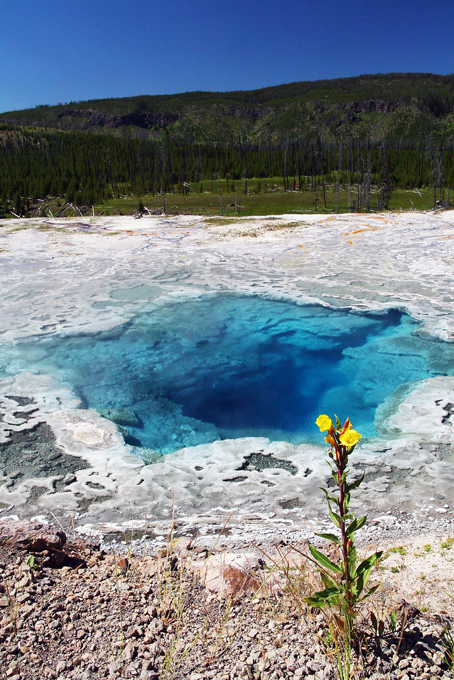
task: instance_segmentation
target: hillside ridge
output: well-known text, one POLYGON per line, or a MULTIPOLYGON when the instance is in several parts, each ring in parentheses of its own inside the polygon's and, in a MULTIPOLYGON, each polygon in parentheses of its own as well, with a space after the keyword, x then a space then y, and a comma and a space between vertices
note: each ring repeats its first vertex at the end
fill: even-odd
MULTIPOLYGON (((150 132, 153 136, 176 126, 193 127, 200 117, 214 121, 218 118, 232 117, 242 124, 240 134, 252 134, 260 121, 264 120, 268 123, 277 116, 281 118, 285 112, 310 112, 323 119, 330 113, 336 119, 340 114, 348 118, 376 113, 387 114, 401 108, 411 107, 421 113, 437 118, 454 113, 454 74, 444 75, 417 73, 389 73, 314 81, 302 81, 257 89, 225 92, 196 91, 164 95, 139 95, 131 97, 100 99, 38 106, 28 109, 0 113, 0 123, 70 130, 92 131, 101 129, 114 130, 127 127, 150 132)), ((281 126, 287 129, 286 121, 280 121, 281 126)))

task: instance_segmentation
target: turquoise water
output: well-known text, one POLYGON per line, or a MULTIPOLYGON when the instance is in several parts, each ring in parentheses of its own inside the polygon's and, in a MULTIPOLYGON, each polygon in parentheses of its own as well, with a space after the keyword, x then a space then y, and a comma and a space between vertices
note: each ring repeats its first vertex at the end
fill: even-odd
POLYGON ((319 413, 338 414, 341 419, 350 416, 355 428, 365 435, 374 435, 375 409, 402 384, 453 371, 453 346, 418 336, 418 323, 395 309, 382 314, 361 314, 253 297, 218 295, 174 304, 140 315, 115 333, 36 339, 3 352, 3 371, 29 370, 52 375, 70 384, 81 398, 83 407, 95 409, 119 424, 128 443, 137 446, 145 459, 181 448, 220 439, 247 436, 262 436, 296 442, 321 440, 314 422, 319 413))

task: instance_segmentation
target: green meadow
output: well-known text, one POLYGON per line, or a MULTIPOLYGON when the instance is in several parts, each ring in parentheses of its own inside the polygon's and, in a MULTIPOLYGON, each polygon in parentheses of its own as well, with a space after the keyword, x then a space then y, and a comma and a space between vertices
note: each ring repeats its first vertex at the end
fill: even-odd
MULTIPOLYGON (((244 181, 235 182, 236 190, 226 193, 226 182, 221 180, 214 181, 211 188, 210 182, 204 182, 205 186, 202 192, 190 189, 187 195, 172 193, 114 198, 94 206, 95 214, 130 214, 137 213, 141 204, 151 212, 157 214, 161 213, 165 210, 166 214, 193 214, 211 216, 225 215, 226 217, 318 213, 322 214, 335 213, 337 209, 337 192, 335 186, 329 185, 325 187, 326 208, 321 187, 316 191, 309 185, 302 191, 294 190, 284 191, 279 184, 278 177, 265 180, 248 180, 248 193, 244 194, 244 181)), ((409 190, 399 189, 393 192, 389 202, 389 210, 433 210, 433 192, 431 188, 409 190)), ((358 211, 358 189, 353 185, 351 191, 346 187, 339 192, 339 213, 365 212, 363 200, 358 211)), ((379 188, 371 188, 371 211, 377 211, 379 200, 379 188)))

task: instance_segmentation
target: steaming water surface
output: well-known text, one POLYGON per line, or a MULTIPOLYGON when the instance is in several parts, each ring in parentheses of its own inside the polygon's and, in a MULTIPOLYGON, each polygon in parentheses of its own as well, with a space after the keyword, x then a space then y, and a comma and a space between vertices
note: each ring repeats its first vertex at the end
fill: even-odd
POLYGON ((350 416, 356 428, 365 435, 373 435, 376 410, 400 385, 434 376, 452 374, 453 350, 451 345, 418 336, 419 325, 407 315, 395 310, 379 314, 362 314, 247 296, 221 295, 177 303, 143 313, 115 333, 38 339, 3 349, 3 374, 25 370, 50 374, 70 384, 81 398, 83 407, 95 409, 121 426, 126 439, 146 461, 180 448, 227 438, 261 436, 294 442, 319 440, 314 421, 319 413, 337 414, 342 418, 350 416))

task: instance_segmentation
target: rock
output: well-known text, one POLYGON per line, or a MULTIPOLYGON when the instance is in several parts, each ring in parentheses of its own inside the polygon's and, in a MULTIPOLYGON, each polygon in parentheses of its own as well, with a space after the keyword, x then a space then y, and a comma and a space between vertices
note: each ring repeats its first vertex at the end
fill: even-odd
POLYGON ((151 618, 157 618, 158 614, 158 611, 156 606, 152 605, 148 607, 147 612, 151 618))
POLYGON ((31 598, 29 594, 27 593, 21 593, 20 595, 16 597, 16 602, 20 604, 24 604, 29 601, 30 601, 31 598))
POLYGON ((141 425, 141 421, 137 416, 133 409, 125 407, 115 407, 117 408, 101 409, 100 411, 103 416, 119 425, 134 427, 138 427, 141 425))
POLYGON ((118 662, 110 662, 107 667, 109 672, 112 674, 113 674, 121 670, 121 664, 118 662))
POLYGON ((61 530, 49 524, 19 520, 11 520, 7 522, 0 522, 0 545, 8 547, 36 552, 41 552, 45 550, 61 550, 66 542, 66 534, 61 530))
POLYGON ((127 558, 119 558, 117 562, 118 566, 123 574, 126 574, 130 566, 129 561, 127 558))
POLYGON ((257 591, 260 587, 260 583, 253 573, 253 569, 259 567, 259 560, 255 555, 251 554, 237 555, 239 554, 225 552, 217 555, 212 555, 204 564, 200 572, 200 575, 205 587, 212 592, 218 593, 220 597, 238 594, 245 591, 257 591))
POLYGON ((65 552, 61 551, 56 551, 51 553, 49 560, 51 565, 55 567, 59 567, 62 566, 65 560, 66 556, 65 552))
POLYGON ((136 650, 134 646, 129 642, 128 642, 124 648, 122 658, 128 661, 133 661, 136 655, 136 650))
POLYGON ((208 555, 208 550, 206 547, 202 546, 198 545, 200 546, 195 546, 193 549, 193 553, 197 555, 199 555, 205 557, 208 555))
POLYGON ((65 548, 66 552, 73 552, 79 554, 83 554, 88 550, 88 554, 93 551, 99 551, 100 545, 100 541, 94 538, 83 539, 81 538, 75 538, 66 542, 65 548))

